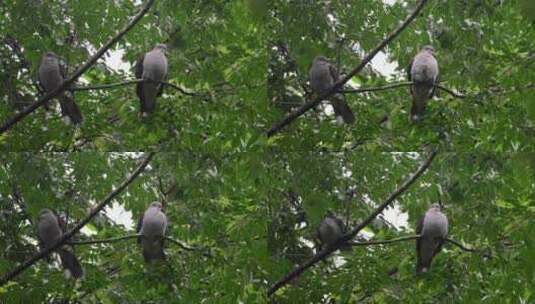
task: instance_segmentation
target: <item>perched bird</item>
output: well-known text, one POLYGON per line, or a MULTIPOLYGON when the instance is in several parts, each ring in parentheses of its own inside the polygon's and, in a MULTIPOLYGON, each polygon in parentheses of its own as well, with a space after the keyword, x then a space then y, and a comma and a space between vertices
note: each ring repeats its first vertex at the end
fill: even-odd
POLYGON ((413 99, 410 117, 413 122, 419 121, 424 113, 426 107, 427 101, 435 95, 435 85, 439 83, 439 70, 438 63, 434 56, 434 48, 428 45, 423 47, 421 51, 413 58, 407 69, 408 79, 414 83, 411 86, 411 92, 413 99))
POLYGON ((152 202, 138 222, 137 233, 141 235, 138 239, 138 243, 142 244, 143 250, 143 254, 145 262, 150 262, 157 259, 165 260, 165 254, 163 249, 164 245, 164 240, 167 224, 167 220, 166 216, 162 211, 162 204, 158 202, 152 202))
MULTIPOLYGON (((63 82, 66 77, 66 69, 64 64, 56 54, 52 52, 48 52, 42 56, 42 57, 38 72, 38 82, 40 87, 47 93, 52 92, 63 84, 63 82)), ((82 113, 74 101, 72 93, 66 90, 59 95, 58 98, 60 103, 62 114, 65 117, 74 125, 78 125, 82 123, 83 119, 82 113)))
MULTIPOLYGON (((317 238, 320 240, 322 247, 327 246, 331 246, 335 245, 338 241, 346 232, 346 227, 343 221, 338 217, 332 214, 328 214, 320 223, 316 230, 317 238)), ((348 249, 348 246, 342 246, 341 249, 348 249)))
MULTIPOLYGON (((63 236, 64 230, 64 222, 57 217, 50 209, 42 209, 39 215, 38 230, 38 237, 42 247, 47 248, 53 245, 63 236)), ((56 249, 56 251, 60 257, 63 268, 68 270, 73 278, 81 278, 84 273, 83 269, 80 263, 73 253, 68 250, 65 246, 56 249)))
MULTIPOLYGON (((318 56, 314 58, 311 68, 309 71, 309 78, 312 91, 316 94, 321 95, 330 89, 339 79, 339 74, 335 66, 328 61, 328 59, 322 56, 318 56)), ((355 117, 351 109, 345 101, 343 94, 333 94, 330 101, 333 107, 336 116, 341 116, 345 123, 350 124, 355 121, 355 117)))
POLYGON ((152 50, 145 54, 140 55, 135 65, 135 74, 136 78, 146 80, 143 82, 137 83, 136 91, 141 103, 140 111, 143 118, 154 112, 156 105, 156 97, 161 96, 163 89, 163 85, 161 82, 166 79, 168 71, 168 62, 165 54, 167 49, 166 44, 157 44, 152 50))
POLYGON ((439 252, 448 234, 448 220, 445 214, 441 212, 441 208, 439 204, 435 203, 427 211, 418 221, 416 229, 416 233, 421 236, 416 240, 417 260, 416 272, 419 273, 427 272, 435 255, 439 252))

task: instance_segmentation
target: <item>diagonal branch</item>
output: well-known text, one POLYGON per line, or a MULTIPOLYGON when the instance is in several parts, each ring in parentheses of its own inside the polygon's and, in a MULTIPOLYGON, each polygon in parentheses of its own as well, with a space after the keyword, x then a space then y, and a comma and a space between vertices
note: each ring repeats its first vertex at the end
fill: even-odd
POLYGON ((389 197, 378 207, 362 222, 341 238, 334 246, 326 247, 304 263, 296 268, 284 277, 272 285, 272 286, 268 291, 268 296, 270 296, 283 286, 303 273, 307 269, 323 259, 349 241, 353 238, 378 215, 399 196, 408 189, 410 185, 414 183, 425 171, 431 164, 437 152, 433 151, 428 157, 411 176, 406 179, 395 191, 391 193, 389 197))
POLYGON ((137 15, 120 31, 106 43, 84 64, 79 68, 55 90, 48 93, 37 101, 30 105, 14 116, 6 121, 0 128, 0 134, 5 132, 18 122, 41 106, 47 101, 57 96, 76 81, 83 73, 96 63, 96 62, 109 48, 123 37, 128 31, 132 29, 137 22, 146 14, 155 1, 156 0, 148 0, 137 15))
POLYGON ((307 111, 319 104, 319 103, 343 88, 344 84, 350 80, 354 76, 358 73, 373 59, 375 55, 402 32, 418 15, 428 1, 429 0, 420 0, 419 4, 411 14, 393 31, 382 41, 368 54, 363 59, 360 64, 344 77, 334 84, 329 90, 322 94, 321 94, 311 101, 306 103, 295 111, 291 113, 278 123, 272 126, 270 130, 267 132, 267 136, 270 137, 277 133, 284 127, 289 124, 294 120, 302 115, 307 111))
POLYGON ((463 245, 459 242, 449 238, 447 238, 446 241, 451 243, 455 245, 461 249, 461 250, 469 252, 479 252, 479 250, 471 248, 468 248, 463 245))
POLYGON ((89 215, 80 221, 74 228, 67 232, 53 245, 40 251, 29 259, 21 264, 11 271, 3 275, 0 279, 0 287, 23 271, 31 266, 54 250, 58 248, 84 227, 88 223, 109 203, 125 189, 132 182, 142 173, 153 157, 155 153, 151 152, 148 156, 146 156, 133 172, 114 190, 109 193, 95 208, 93 208, 89 215))

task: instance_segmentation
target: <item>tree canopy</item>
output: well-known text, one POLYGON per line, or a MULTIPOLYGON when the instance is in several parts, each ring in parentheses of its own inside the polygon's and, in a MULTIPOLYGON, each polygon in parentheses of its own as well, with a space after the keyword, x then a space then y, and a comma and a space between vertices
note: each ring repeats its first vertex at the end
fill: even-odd
POLYGON ((422 0, 313 1, 301 0, 193 0, 39 1, 5 0, 0 7, 0 149, 5 152, 0 155, 0 302, 97 303, 526 303, 534 302, 535 270, 534 201, 535 44, 535 7, 530 0, 482 0, 474 1, 422 0), (431 99, 421 122, 408 120, 412 98, 406 68, 424 45, 433 45, 440 70, 440 82, 432 85, 441 93, 431 99), (434 202, 440 202, 449 221, 449 237, 427 274, 416 276, 416 222, 434 202), (167 46, 168 73, 154 113, 142 119, 136 85, 147 80, 134 77, 135 60, 161 42, 167 46), (166 263, 145 263, 136 239, 136 222, 152 201, 162 202, 169 224, 164 246, 168 257, 166 263), (37 76, 43 53, 54 52, 69 66, 63 88, 45 94, 39 86, 37 76), (68 223, 65 237, 52 248, 41 248, 36 234, 41 209, 50 208, 68 223), (312 60, 322 54, 340 71, 340 79, 322 95, 312 91, 308 78, 312 60), (342 240, 331 247, 320 247, 316 228, 328 213, 338 215, 349 228, 342 240), (44 256, 65 245, 80 259, 86 275, 78 281, 65 276, 54 252, 50 263, 44 256), (80 127, 64 123, 57 98, 69 89, 85 118, 80 127), (357 118, 354 124, 343 124, 335 117, 329 101, 341 93, 357 118), (352 245, 350 250, 339 250, 348 239, 352 245))

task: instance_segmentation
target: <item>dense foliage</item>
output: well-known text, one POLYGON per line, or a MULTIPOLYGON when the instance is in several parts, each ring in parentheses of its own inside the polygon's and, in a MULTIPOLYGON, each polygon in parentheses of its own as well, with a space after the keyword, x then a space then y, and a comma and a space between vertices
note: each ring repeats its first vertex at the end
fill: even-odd
MULTIPOLYGON (((40 209, 48 207, 67 217, 71 228, 124 179, 148 150, 158 152, 145 171, 75 238, 80 239, 103 239, 132 234, 138 217, 152 200, 163 201, 170 221, 168 236, 199 249, 191 251, 167 242, 168 264, 146 266, 135 239, 74 247, 87 273, 80 282, 65 278, 58 264, 40 261, 0 287, 0 302, 15 303, 359 303, 530 303, 535 301, 535 242, 531 220, 535 214, 534 150, 535 120, 535 8, 530 0, 429 0, 420 15, 345 87, 371 88, 406 81, 405 67, 422 46, 430 43, 436 48, 443 86, 466 96, 459 99, 444 91, 431 102, 421 123, 409 122, 410 96, 408 86, 368 93, 348 93, 345 98, 357 116, 355 125, 338 124, 328 103, 321 103, 269 138, 265 134, 269 128, 312 97, 307 79, 312 58, 320 54, 328 57, 346 74, 414 9, 417 0, 316 1, 308 0, 197 0, 193 1, 157 0, 144 17, 77 81, 77 86, 109 84, 134 79, 132 67, 138 56, 160 42, 168 45, 169 81, 192 95, 167 87, 158 101, 157 111, 147 119, 141 119, 134 85, 74 92, 76 100, 86 121, 77 129, 62 122, 56 100, 48 111, 42 106, 0 135, 0 223, 0 277, 38 251, 35 227, 40 209), (441 200, 450 221, 450 237, 475 251, 470 253, 448 243, 434 261, 430 274, 414 276, 415 251, 414 240, 385 245, 359 247, 332 254, 268 297, 266 291, 280 278, 316 254, 315 228, 327 212, 334 212, 353 227, 368 216, 425 158, 432 148, 439 152, 427 171, 358 237, 382 240, 414 234, 415 222, 433 201, 441 200), (133 224, 123 225, 112 214, 123 209, 128 212, 118 217, 133 224), (109 67, 120 59, 122 69, 109 67)), ((143 1, 74 1, 4 0, 0 6, 0 123, 38 99, 36 76, 42 54, 51 50, 64 58, 73 72, 137 13, 143 1)))

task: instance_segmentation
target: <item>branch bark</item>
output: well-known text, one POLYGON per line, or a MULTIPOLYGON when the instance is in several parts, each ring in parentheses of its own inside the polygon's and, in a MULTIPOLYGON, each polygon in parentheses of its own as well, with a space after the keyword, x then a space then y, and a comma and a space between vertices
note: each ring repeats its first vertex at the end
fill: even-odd
POLYGON ((55 90, 47 94, 5 122, 0 128, 0 134, 5 132, 18 122, 41 106, 47 101, 57 96, 76 81, 83 73, 96 63, 96 62, 109 48, 123 37, 128 31, 132 29, 137 22, 146 14, 155 1, 156 0, 147 0, 138 14, 120 31, 105 44, 84 64, 73 73, 70 77, 65 80, 62 85, 55 90))
POLYGON ((413 12, 393 31, 370 52, 363 59, 360 64, 344 77, 334 84, 329 90, 313 99, 312 101, 306 103, 295 111, 286 116, 283 120, 273 125, 267 133, 268 138, 279 132, 284 127, 290 124, 294 120, 302 115, 309 110, 317 105, 323 100, 327 99, 330 96, 342 89, 344 84, 350 80, 354 76, 358 73, 372 60, 376 54, 395 38, 413 21, 429 0, 421 0, 413 12))
POLYGON ((19 274, 53 251, 61 246, 88 223, 109 203, 117 196, 142 173, 153 157, 155 153, 151 152, 148 156, 147 155, 137 167, 116 189, 112 191, 94 208, 92 210, 88 216, 80 221, 74 228, 67 232, 53 245, 40 251, 29 259, 13 269, 13 270, 3 275, 0 279, 0 287, 19 274))
POLYGON ((275 283, 273 285, 268 291, 268 296, 270 296, 283 286, 303 273, 307 269, 328 256, 328 255, 342 246, 352 239, 366 226, 390 204, 399 196, 409 188, 426 170, 430 165, 436 155, 436 151, 432 151, 427 158, 417 169, 413 174, 409 177, 393 192, 389 196, 382 204, 378 207, 362 222, 342 237, 336 245, 324 248, 313 257, 301 265, 296 268, 284 277, 275 283))

